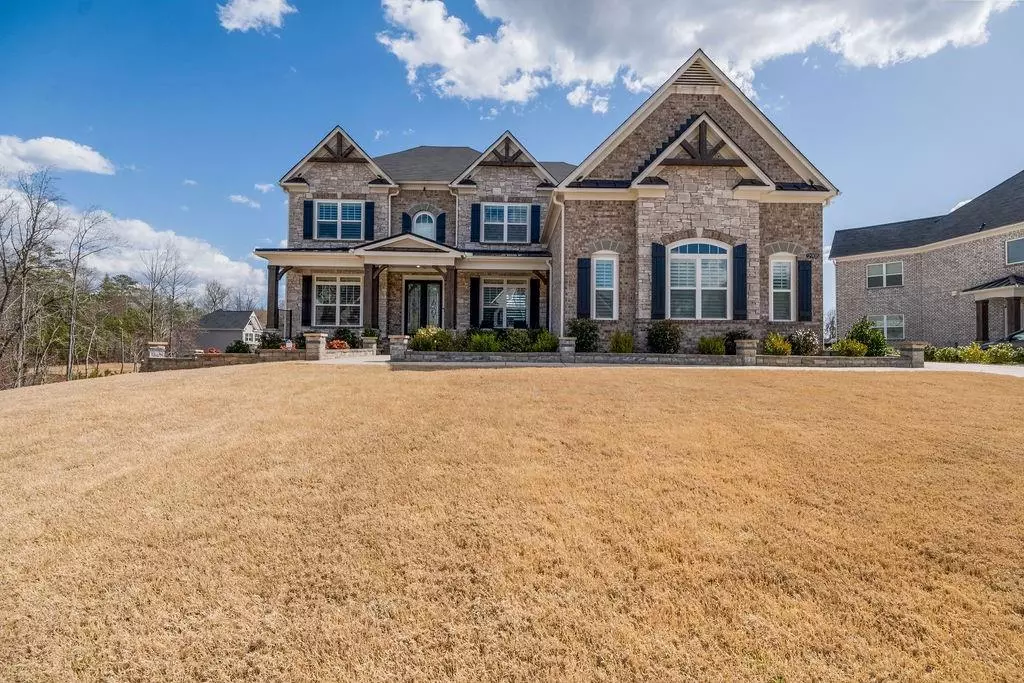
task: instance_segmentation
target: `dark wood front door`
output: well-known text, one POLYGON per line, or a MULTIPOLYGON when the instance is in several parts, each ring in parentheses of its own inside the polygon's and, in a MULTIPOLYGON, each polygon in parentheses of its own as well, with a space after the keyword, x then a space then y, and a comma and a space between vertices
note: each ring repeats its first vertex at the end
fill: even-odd
POLYGON ((441 326, 442 316, 442 289, 440 281, 428 280, 405 280, 404 305, 405 309, 404 332, 409 335, 414 334, 417 329, 424 326, 441 326))

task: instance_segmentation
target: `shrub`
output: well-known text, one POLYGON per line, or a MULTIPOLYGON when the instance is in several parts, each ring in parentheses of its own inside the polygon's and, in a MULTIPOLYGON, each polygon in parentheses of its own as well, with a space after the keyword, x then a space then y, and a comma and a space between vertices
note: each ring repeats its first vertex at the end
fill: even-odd
POLYGON ((339 339, 330 339, 326 344, 326 348, 333 350, 346 350, 352 347, 345 340, 339 339))
POLYGON ((551 332, 544 330, 539 330, 529 350, 535 352, 553 352, 558 350, 559 344, 559 338, 551 332))
POLYGON ((764 339, 762 343, 763 351, 764 355, 791 355, 792 351, 792 345, 781 334, 774 332, 769 332, 764 339))
POLYGON ((926 345, 924 351, 924 360, 927 362, 932 362, 936 360, 936 356, 937 348, 931 345, 926 345))
POLYGON ((531 344, 530 332, 525 329, 510 329, 498 340, 503 351, 512 352, 525 352, 529 351, 531 344))
POLYGON ((709 336, 707 337, 701 337, 698 342, 698 353, 709 355, 725 355, 725 340, 723 336, 709 336))
POLYGON ((467 346, 467 350, 475 352, 496 352, 500 351, 501 347, 496 335, 492 332, 476 332, 469 337, 467 346))
POLYGON ((866 345, 854 339, 847 338, 836 341, 830 348, 832 355, 836 356, 857 357, 862 357, 866 355, 868 350, 866 345))
POLYGON ((820 351, 820 343, 817 335, 813 330, 805 329, 789 335, 787 338, 791 346, 793 354, 802 356, 815 355, 820 351))
POLYGON ((724 335, 725 352, 729 355, 736 355, 736 340, 749 340, 754 338, 748 329, 736 329, 728 332, 724 335))
POLYGON ((981 349, 980 345, 975 342, 967 346, 957 348, 960 362, 969 363, 983 363, 987 362, 987 355, 985 351, 981 349))
POLYGON ((648 349, 653 353, 666 354, 675 354, 679 352, 681 341, 681 333, 679 328, 669 320, 660 320, 653 323, 648 331, 647 338, 648 349))
POLYGON ((634 339, 632 334, 625 331, 617 330, 612 333, 610 338, 609 349, 612 353, 632 353, 634 350, 634 339))
POLYGON ((1012 344, 1006 343, 992 345, 986 352, 988 362, 994 364, 1006 364, 1013 363, 1015 358, 1017 349, 1012 344))
POLYGON ((578 318, 570 321, 567 326, 568 335, 576 338, 576 351, 586 353, 598 352, 599 346, 599 328, 597 322, 591 319, 587 319, 578 318))
POLYGON ((1020 363, 1024 364, 1024 347, 1016 347, 1015 349, 1013 361, 1012 362, 1016 363, 1020 363))
POLYGON ((272 332, 263 332, 260 339, 260 347, 266 349, 280 349, 284 342, 283 338, 279 334, 272 332))
POLYGON ((863 344, 867 347, 867 356, 881 356, 885 355, 887 343, 883 332, 877 328, 865 317, 853 325, 847 337, 863 344))
POLYGON ((250 345, 241 340, 233 340, 225 349, 225 353, 251 353, 250 345))
POLYGON ((306 345, 307 346, 305 337, 302 333, 293 338, 294 348, 302 350, 306 349, 306 345))
POLYGON ((887 344, 884 355, 886 357, 892 357, 897 358, 902 356, 902 353, 899 348, 887 344))
POLYGON ((410 340, 408 348, 415 351, 450 351, 455 349, 455 336, 451 331, 433 326, 428 326, 419 328, 410 340))
POLYGON ((365 326, 362 331, 362 337, 367 337, 380 338, 380 331, 376 328, 369 326, 365 326))
POLYGON ((944 347, 942 348, 937 348, 934 353, 934 362, 956 363, 960 361, 959 349, 955 347, 944 347))
POLYGON ((361 338, 358 332, 350 328, 337 328, 330 337, 330 340, 340 340, 346 342, 348 344, 348 348, 360 348, 361 344, 361 338))

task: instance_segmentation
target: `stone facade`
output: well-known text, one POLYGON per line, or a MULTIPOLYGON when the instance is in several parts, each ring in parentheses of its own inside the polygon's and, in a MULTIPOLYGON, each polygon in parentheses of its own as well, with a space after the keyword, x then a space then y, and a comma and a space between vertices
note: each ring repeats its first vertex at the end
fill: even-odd
POLYGON ((309 192, 289 191, 288 196, 288 248, 322 248, 326 246, 350 246, 363 241, 309 240, 303 238, 303 206, 306 199, 335 199, 369 201, 375 202, 375 237, 387 236, 389 230, 386 206, 387 195, 385 190, 367 184, 376 177, 368 163, 335 163, 309 162, 301 168, 301 174, 309 183, 309 192))
MULTIPOLYGON (((443 212, 446 214, 446 231, 444 243, 452 247, 458 246, 456 232, 457 221, 455 196, 446 190, 436 190, 408 189, 404 188, 391 198, 391 235, 400 234, 402 229, 402 213, 408 213, 411 219, 422 211, 428 212, 435 218, 435 226, 438 215, 443 212)), ((386 235, 382 232, 381 237, 386 235)))
MULTIPOLYGON (((1007 240, 1024 237, 1024 228, 1010 232, 979 238, 947 246, 929 247, 896 257, 864 256, 836 261, 837 318, 840 335, 845 334, 856 321, 868 315, 904 314, 906 338, 923 340, 937 346, 961 345, 974 341, 976 334, 976 304, 971 293, 962 293, 965 289, 1011 274, 1024 276, 1024 264, 1006 265, 1005 244, 1007 240), (903 261, 903 283, 901 287, 867 289, 866 268, 869 263, 903 261)), ((1005 299, 991 299, 989 306, 989 339, 996 339, 1008 334, 1005 299)))
POLYGON ((543 226, 547 216, 552 189, 537 187, 543 181, 533 169, 520 167, 496 167, 483 166, 475 168, 470 178, 477 184, 459 189, 458 243, 460 248, 473 249, 493 249, 497 247, 511 251, 528 251, 542 248, 542 244, 499 244, 475 242, 470 241, 471 231, 471 203, 498 202, 537 204, 541 207, 541 225, 543 226))

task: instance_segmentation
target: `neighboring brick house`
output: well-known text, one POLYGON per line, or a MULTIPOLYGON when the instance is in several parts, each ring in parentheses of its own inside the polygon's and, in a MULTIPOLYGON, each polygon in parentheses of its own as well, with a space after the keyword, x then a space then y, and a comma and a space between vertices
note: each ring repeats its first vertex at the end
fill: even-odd
POLYGON ((1001 338, 1022 328, 1022 298, 1024 294, 1024 171, 946 215, 867 227, 837 231, 829 255, 836 265, 837 319, 840 333, 865 316, 885 331, 889 339, 920 339, 939 346, 956 345, 1001 338))
POLYGON ((683 331, 688 348, 700 337, 742 327, 761 337, 769 330, 822 329, 822 208, 838 191, 700 50, 578 166, 559 162, 540 162, 508 131, 481 153, 469 147, 419 147, 371 159, 341 127, 333 130, 280 181, 289 196, 289 235, 287 248, 255 250, 268 261, 268 326, 286 334, 342 326, 373 326, 386 335, 408 333, 427 323, 455 328, 528 326, 548 328, 561 336, 574 317, 598 319, 604 340, 617 328, 634 333, 641 348, 652 319, 672 319, 683 331), (279 280, 287 277, 284 313, 277 312, 279 280))

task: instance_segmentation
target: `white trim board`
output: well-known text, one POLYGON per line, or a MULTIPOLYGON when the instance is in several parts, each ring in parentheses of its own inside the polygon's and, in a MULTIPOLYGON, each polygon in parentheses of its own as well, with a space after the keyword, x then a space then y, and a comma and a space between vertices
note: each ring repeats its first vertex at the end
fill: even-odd
POLYGON ((461 181, 465 179, 473 170, 493 152, 501 142, 507 139, 517 146, 538 171, 541 178, 549 182, 554 186, 558 185, 553 177, 528 150, 522 143, 518 141, 510 131, 506 130, 475 160, 460 174, 450 183, 450 187, 457 187, 461 181))
POLYGON ((319 143, 285 174, 282 177, 279 181, 279 185, 283 187, 287 185, 296 186, 295 182, 290 184, 285 182, 317 153, 322 149, 333 136, 339 133, 353 144, 356 150, 369 164, 372 170, 380 177, 388 181, 392 187, 397 187, 396 182, 373 161, 372 157, 365 152, 355 139, 339 126, 336 126, 324 136, 319 143))

